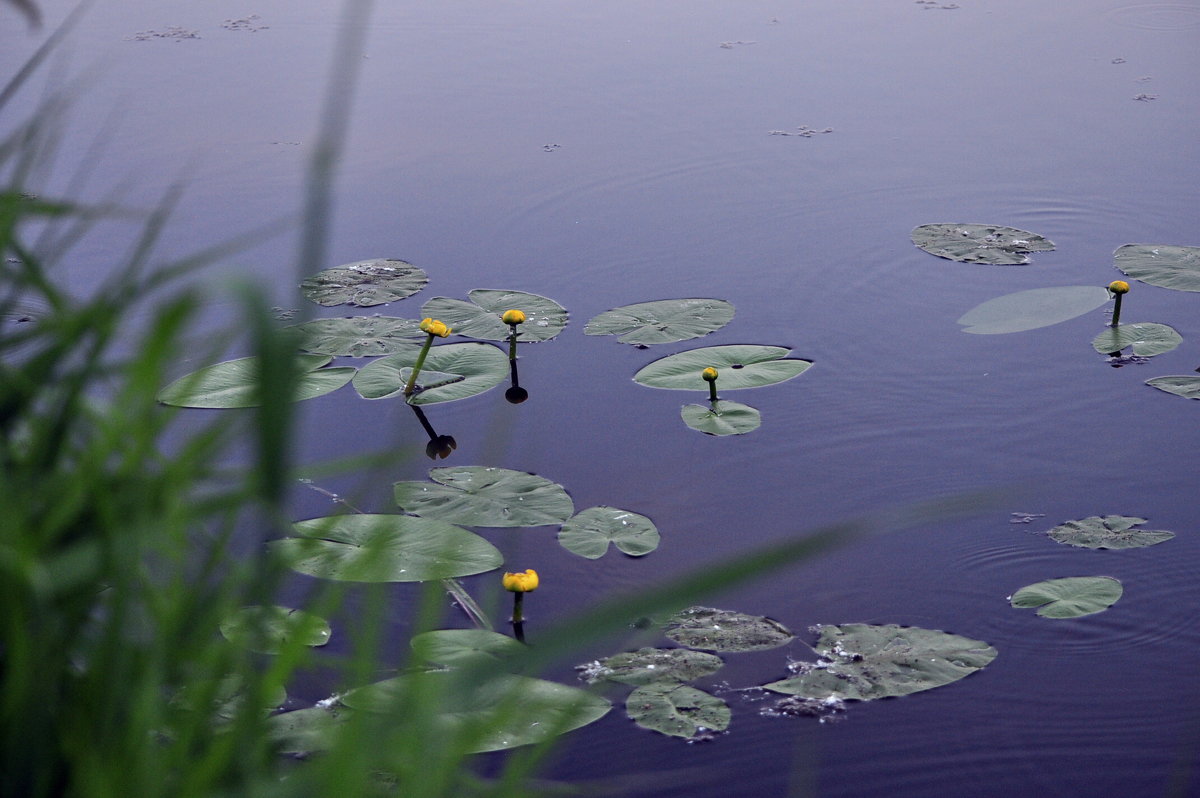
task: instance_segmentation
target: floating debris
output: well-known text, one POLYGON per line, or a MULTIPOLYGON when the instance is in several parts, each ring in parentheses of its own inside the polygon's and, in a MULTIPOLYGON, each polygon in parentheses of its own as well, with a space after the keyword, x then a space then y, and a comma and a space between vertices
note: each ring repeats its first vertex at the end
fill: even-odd
POLYGON ((818 134, 825 134, 833 132, 833 128, 815 129, 801 124, 794 133, 786 130, 772 130, 768 131, 768 135, 786 136, 794 136, 810 138, 818 134))
POLYGON ((561 145, 555 143, 542 145, 542 149, 546 152, 552 152, 561 149, 561 145))
POLYGON ((261 17, 257 14, 250 14, 249 16, 237 19, 227 19, 222 22, 221 27, 228 30, 243 31, 254 33, 270 27, 261 23, 261 17))
POLYGON ((758 43, 755 41, 746 41, 739 40, 735 41, 727 41, 719 43, 719 47, 723 49, 733 49, 734 47, 741 46, 752 45, 758 43))
POLYGON ((171 26, 162 31, 150 30, 138 32, 124 38, 127 41, 147 41, 155 39, 170 39, 177 42, 186 39, 197 39, 202 38, 197 31, 185 29, 179 26, 171 26))
POLYGON ((1010 514, 1011 516, 1009 522, 1011 524, 1029 524, 1034 520, 1045 516, 1045 514, 1035 513, 1014 512, 1010 514))
POLYGON ((1134 101, 1150 102, 1158 99, 1159 95, 1155 94, 1150 94, 1142 93, 1133 97, 1134 101))
POLYGON ((1121 57, 1117 57, 1112 59, 1110 63, 1115 64, 1122 64, 1126 63, 1126 59, 1121 57))

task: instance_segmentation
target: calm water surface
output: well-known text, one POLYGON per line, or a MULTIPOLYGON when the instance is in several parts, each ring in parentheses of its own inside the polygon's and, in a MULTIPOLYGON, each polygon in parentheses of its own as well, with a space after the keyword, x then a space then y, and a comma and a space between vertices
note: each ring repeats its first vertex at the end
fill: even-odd
MULTIPOLYGON (((860 513, 997 486, 1004 498, 976 516, 886 535, 712 600, 715 606, 772 616, 802 634, 790 648, 729 658, 718 680, 740 688, 783 677, 814 623, 896 623, 943 629, 987 641, 1001 652, 993 665, 959 683, 908 698, 853 705, 839 722, 762 717, 762 705, 730 692, 731 730, 698 746, 641 731, 616 709, 570 739, 549 777, 600 783, 618 795, 1014 796, 1200 796, 1200 515, 1197 511, 1198 405, 1144 387, 1144 379, 1200 367, 1196 296, 1135 284, 1123 320, 1170 323, 1186 342, 1148 364, 1111 369, 1089 344, 1106 322, 1105 309, 1051 328, 1005 336, 964 336, 954 320, 979 302, 1014 290, 1111 281, 1113 249, 1134 242, 1200 245, 1200 4, 1055 0, 962 0, 954 9, 906 0, 574 3, 383 3, 374 11, 337 188, 328 266, 371 257, 404 257, 431 274, 427 290, 382 312, 413 317, 426 298, 494 286, 550 295, 573 312, 561 338, 526 351, 521 378, 533 398, 514 408, 496 392, 427 411, 433 425, 460 443, 449 463, 528 469, 566 485, 580 508, 606 503, 650 515, 664 535, 661 549, 646 558, 583 561, 558 547, 550 530, 485 532, 519 569, 537 567, 545 585, 530 601, 532 640, 540 623, 690 568, 860 513), (701 344, 783 344, 817 365, 798 380, 736 395, 762 410, 763 428, 745 437, 713 439, 686 429, 677 417, 683 394, 642 388, 629 379, 639 366, 697 342, 640 350, 580 334, 585 320, 616 305, 684 295, 728 298, 738 317, 701 344), (936 221, 987 222, 1035 230, 1058 244, 1027 267, 976 267, 930 257, 908 242, 913 226, 936 221), (1126 595, 1104 615, 1050 622, 1009 608, 1005 598, 1021 586, 1052 577, 1101 574, 1121 579, 1126 595), (1035 534, 1065 520, 1099 514, 1139 515, 1179 536, 1163 546, 1125 552, 1074 550, 1035 534), (1041 514, 1030 525, 1010 524, 1011 513, 1041 514), (832 132, 791 137, 802 126, 832 132)), ((62 74, 88 74, 49 183, 62 186, 88 164, 87 191, 97 197, 122 184, 127 203, 149 208, 172 182, 188 188, 163 253, 182 253, 297 212, 339 16, 327 3, 99 2, 72 37, 62 74), (194 30, 199 39, 136 35, 194 30)), ((390 511, 390 482, 424 477, 423 433, 399 401, 364 402, 347 389, 305 405, 300 457, 311 462, 375 449, 385 439, 414 451, 407 467, 327 487, 374 511, 390 511)), ((267 239, 217 270, 259 277, 282 308, 297 308, 294 235, 267 239)), ((124 250, 118 237, 88 240, 65 269, 83 289, 124 250)), ((1 11, 0 64, 9 75, 38 41, 1 11)), ((329 513, 327 497, 298 488, 296 518, 329 513)), ((218 297, 206 323, 219 329, 235 312, 218 297)), ((467 582, 489 595, 495 575, 467 582)), ((47 3, 51 23, 67 8, 47 3)))

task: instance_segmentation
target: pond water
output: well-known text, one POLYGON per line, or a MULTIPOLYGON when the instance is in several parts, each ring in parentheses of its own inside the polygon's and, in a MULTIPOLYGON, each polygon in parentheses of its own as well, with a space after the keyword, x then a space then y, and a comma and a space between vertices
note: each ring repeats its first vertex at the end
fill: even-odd
MULTIPOLYGON (((426 409, 431 425, 459 443, 446 465, 489 465, 531 471, 567 486, 578 508, 612 504, 653 518, 663 542, 649 557, 582 560, 557 546, 552 529, 485 531, 514 569, 537 568, 543 587, 527 601, 531 643, 540 624, 760 545, 854 516, 986 488, 1000 495, 976 514, 881 535, 710 600, 711 605, 775 618, 800 634, 788 648, 736 656, 704 686, 746 687, 785 677, 787 659, 808 657, 809 625, 859 622, 940 628, 996 646, 996 662, 959 683, 899 699, 854 703, 836 722, 762 716, 758 697, 729 691, 730 731, 695 746, 636 728, 621 709, 568 737, 548 778, 598 783, 614 794, 867 796, 1200 795, 1200 687, 1195 677, 1200 609, 1199 406, 1143 385, 1152 376, 1192 373, 1200 364, 1196 296, 1133 282, 1122 320, 1170 323, 1185 343, 1148 363, 1112 368, 1089 344, 1107 322, 1107 307, 1053 327, 1001 336, 963 334, 955 320, 983 300, 1032 287, 1109 284, 1114 248, 1136 242, 1200 246, 1200 4, 1070 0, 639 2, 456 2, 384 4, 373 10, 329 220, 328 266, 374 257, 405 258, 431 275, 424 292, 378 311, 412 318, 430 296, 464 297, 471 288, 511 288, 550 296, 571 310, 571 324, 556 340, 523 349, 521 379, 531 399, 513 407, 497 392, 426 409), (696 345, 777 344, 816 364, 796 380, 731 396, 762 411, 763 427, 743 437, 709 438, 683 426, 678 407, 703 397, 637 386, 630 377, 649 361, 696 345), (684 296, 723 297, 738 308, 731 324, 704 339, 641 350, 581 333, 586 319, 621 304, 684 296), (979 266, 939 259, 913 247, 908 232, 927 222, 983 222, 1033 230, 1057 244, 1025 266, 979 266), (1045 578, 1108 574, 1124 583, 1124 597, 1105 614, 1052 621, 1007 605, 1014 590, 1045 578), (1036 534, 1067 520, 1107 514, 1140 516, 1178 536, 1160 546, 1126 551, 1075 550, 1036 534)), ((150 208, 173 182, 187 187, 162 248, 180 255, 298 212, 341 11, 328 2, 97 2, 71 36, 59 74, 85 74, 51 184, 82 174, 95 198, 122 184, 126 204, 150 208)), ((370 511, 391 512, 391 481, 426 477, 425 434, 400 400, 365 402, 348 388, 305 404, 298 456, 307 463, 374 450, 386 441, 413 453, 397 471, 321 484, 370 511)), ((265 238, 205 275, 252 275, 284 311, 299 307, 294 234, 265 238)), ((84 289, 127 244, 118 237, 85 240, 66 274, 84 289)), ((2 8, 0 67, 10 75, 40 40, 2 8)), ((298 487, 296 519, 329 513, 329 497, 298 487)), ((219 330, 237 311, 218 297, 205 324, 219 330)), ((463 581, 487 601, 498 601, 494 575, 463 581)), ((44 4, 49 29, 68 12, 65 2, 44 4)))

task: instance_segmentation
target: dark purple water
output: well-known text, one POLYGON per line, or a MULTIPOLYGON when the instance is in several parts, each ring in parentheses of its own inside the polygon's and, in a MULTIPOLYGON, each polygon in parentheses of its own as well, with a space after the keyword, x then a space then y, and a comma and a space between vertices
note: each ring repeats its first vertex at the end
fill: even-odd
MULTIPOLYGON (((1015 290, 1116 280, 1111 251, 1130 242, 1200 245, 1200 2, 1127 5, 1093 0, 964 0, 954 9, 901 0, 789 2, 451 2, 375 8, 335 194, 328 266, 371 257, 403 257, 428 271, 428 289, 382 312, 414 317, 425 299, 489 286, 546 294, 571 309, 572 323, 558 339, 525 352, 520 376, 532 399, 514 408, 496 392, 427 410, 432 425, 460 443, 449 463, 528 469, 566 485, 580 508, 606 503, 649 515, 663 534, 662 548, 646 558, 585 561, 561 550, 550 531, 485 531, 518 569, 537 567, 544 585, 530 601, 532 639, 540 623, 704 563, 858 514, 981 488, 1007 487, 1003 500, 976 516, 879 537, 710 601, 714 606, 769 615, 798 631, 816 623, 896 623, 938 628, 985 640, 1001 652, 991 667, 956 684, 902 699, 852 705, 840 723, 762 717, 735 693, 730 733, 697 746, 638 730, 618 706, 603 721, 573 734, 549 777, 602 783, 623 796, 1200 796, 1200 619, 1199 404, 1151 390, 1143 380, 1200 367, 1197 297, 1134 283, 1122 319, 1173 325, 1185 343, 1148 364, 1111 369, 1089 344, 1106 322, 1105 310, 1054 327, 1006 336, 963 335, 954 320, 977 303, 1015 290), (763 428, 745 437, 713 439, 686 429, 677 417, 687 395, 639 387, 629 379, 639 366, 676 350, 723 343, 783 344, 817 364, 798 380, 733 396, 763 412, 763 428), (738 317, 705 340, 640 350, 581 335, 584 321, 616 305, 683 295, 730 299, 738 317), (1029 228, 1058 244, 1027 267, 979 267, 933 258, 908 242, 914 225, 947 220, 1029 228), (1105 614, 1054 622, 1008 608, 1006 597, 1024 584, 1061 576, 1106 574, 1123 581, 1125 597, 1105 614), (1100 514, 1139 515, 1179 535, 1161 546, 1125 552, 1074 550, 1033 534, 1066 520, 1100 514), (833 130, 808 137, 769 135, 802 127, 833 130), (1015 512, 1044 514, 1027 526, 1008 522, 1015 512)), ((339 14, 329 3, 142 2, 99 3, 71 38, 63 74, 88 74, 56 164, 60 186, 87 161, 89 194, 125 183, 128 203, 150 208, 172 181, 188 188, 163 250, 181 254, 298 211, 339 14), (171 26, 197 31, 201 38, 130 37, 171 26), (221 26, 257 12, 256 31, 221 26)), ((374 511, 390 510, 390 482, 425 476, 424 433, 399 401, 364 402, 348 389, 305 405, 300 457, 310 462, 372 450, 388 439, 415 454, 403 470, 327 487, 374 511)), ((298 307, 292 233, 230 257, 223 271, 261 278, 283 309, 298 307)), ((783 677, 786 656, 804 657, 800 642, 784 650, 730 657, 719 679, 741 688, 783 677)), ((91 239, 65 268, 82 287, 123 252, 120 240, 91 239)), ((38 41, 1 9, 0 66, 9 75, 38 41)), ((297 519, 330 512, 325 496, 298 491, 297 519)), ((236 311, 217 299, 207 323, 219 329, 236 311)), ((493 576, 466 582, 482 596, 493 591, 493 576)))

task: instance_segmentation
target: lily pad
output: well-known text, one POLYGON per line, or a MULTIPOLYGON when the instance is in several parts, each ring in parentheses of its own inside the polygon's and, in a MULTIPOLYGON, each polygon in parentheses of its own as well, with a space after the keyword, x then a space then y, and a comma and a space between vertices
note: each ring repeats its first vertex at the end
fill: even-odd
POLYGON ((484 629, 453 629, 428 632, 416 635, 410 640, 410 645, 417 656, 424 661, 444 665, 454 665, 484 661, 497 661, 510 658, 525 651, 527 646, 511 637, 484 629))
POLYGON ((510 309, 522 310, 527 320, 518 326, 518 342, 539 342, 555 338, 568 322, 568 311, 553 300, 543 296, 513 290, 476 289, 469 292, 470 302, 444 297, 433 297, 422 308, 423 316, 438 319, 450 326, 454 334, 490 341, 508 341, 511 328, 500 320, 500 315, 510 309))
MULTIPOLYGON (((483 393, 509 378, 509 361, 505 353, 493 345, 480 343, 434 345, 429 351, 418 381, 425 389, 413 393, 408 402, 414 405, 425 405, 458 400, 483 393), (457 375, 463 379, 447 382, 446 375, 457 375)), ((361 397, 368 399, 379 399, 402 395, 409 376, 419 354, 419 349, 414 348, 381 358, 363 367, 354 378, 353 385, 361 397)))
POLYGON ((325 645, 330 640, 331 630, 327 620, 304 611, 276 605, 244 607, 222 621, 219 628, 222 635, 233 643, 256 652, 271 654, 277 653, 293 639, 299 639, 303 645, 316 647, 325 645))
POLYGON ((681 408, 681 417, 688 427, 710 435, 723 436, 745 434, 758 428, 761 424, 761 416, 758 410, 750 406, 727 400, 719 400, 707 406, 695 404, 686 405, 681 408))
POLYGON ((600 506, 586 509, 567 520, 558 534, 559 543, 568 551, 589 559, 598 559, 606 553, 611 542, 619 551, 630 556, 642 556, 653 551, 659 546, 660 536, 656 527, 650 519, 639 514, 609 506, 600 506))
POLYGON ((692 739, 709 732, 724 731, 728 726, 732 712, 724 701, 701 690, 683 684, 661 684, 657 683, 638 687, 629 696, 626 702, 627 715, 643 728, 671 736, 692 739))
POLYGON ((1119 581, 1110 577, 1071 577, 1047 580, 1021 588, 1009 599, 1014 608, 1036 608, 1039 616, 1051 618, 1074 618, 1102 612, 1119 600, 1123 593, 1123 588, 1119 581))
POLYGON ((1102 517, 1096 516, 1068 521, 1049 530, 1045 533, 1057 542, 1078 547, 1097 549, 1125 549, 1151 546, 1173 538, 1175 533, 1163 530, 1145 530, 1132 528, 1148 522, 1143 518, 1110 515, 1102 517))
POLYGON ((302 293, 310 300, 324 306, 334 306, 346 304, 361 307, 375 306, 403 299, 420 291, 429 282, 424 270, 402 260, 394 259, 373 259, 355 262, 324 270, 304 280, 300 286, 302 293))
POLYGON ((645 302, 622 306, 597 315, 587 323, 583 332, 588 335, 618 335, 618 342, 642 346, 674 342, 702 337, 723 327, 733 319, 735 310, 731 303, 718 299, 691 298, 645 302))
POLYGON ((1190 399, 1200 399, 1200 377, 1185 375, 1173 375, 1154 378, 1147 380, 1146 384, 1160 390, 1190 399))
POLYGON ((867 700, 906 695, 946 685, 978 671, 997 657, 996 649, 981 641, 937 630, 891 625, 846 624, 842 625, 822 625, 815 649, 822 659, 800 667, 798 676, 764 685, 766 690, 818 699, 833 698, 867 700))
POLYGON ((698 606, 694 606, 676 614, 664 625, 664 633, 670 639, 681 645, 696 649, 724 652, 744 652, 770 649, 785 645, 794 638, 793 633, 781 624, 764 616, 752 616, 734 612, 698 606))
POLYGON ((502 564, 504 558, 493 545, 478 535, 444 521, 400 515, 353 514, 305 520, 292 525, 300 537, 274 541, 268 546, 294 570, 315 577, 343 581, 368 582, 412 582, 459 577, 493 570, 502 564))
POLYGON ((500 468, 476 466, 432 468, 429 477, 435 482, 397 482, 394 486, 395 501, 401 509, 422 517, 441 519, 466 526, 487 527, 530 527, 561 524, 573 514, 573 502, 562 486, 531 473, 500 468))
POLYGON ((1149 284, 1174 290, 1200 292, 1200 247, 1144 244, 1129 244, 1118 248, 1114 253, 1114 266, 1128 276, 1149 284))
POLYGON ((1062 286, 1021 291, 988 300, 972 309, 958 319, 958 323, 966 328, 963 332, 978 334, 1000 334, 1024 331, 1049 326, 1075 318, 1102 306, 1111 298, 1107 289, 1099 286, 1062 286))
POLYGON ((707 391, 708 384, 701 378, 701 372, 708 367, 716 368, 720 374, 716 385, 720 391, 766 386, 786 381, 802 374, 812 366, 812 361, 784 358, 791 350, 784 347, 756 345, 726 345, 691 350, 668 356, 652 362, 641 369, 634 376, 635 381, 646 386, 666 389, 707 391))
POLYGON ((1029 263, 1027 253, 1053 250, 1055 244, 1042 236, 1012 227, 978 224, 935 223, 918 226, 911 233, 911 239, 916 246, 936 256, 961 262, 1002 265, 1016 265, 1029 263))
MULTIPOLYGON (((179 378, 161 390, 158 395, 158 401, 167 405, 196 408, 224 409, 254 407, 262 403, 259 394, 259 367, 257 357, 248 357, 218 363, 179 378)), ((295 355, 296 368, 302 372, 295 383, 292 401, 300 401, 328 394, 344 386, 355 376, 355 369, 350 367, 322 368, 333 359, 325 355, 295 355)))
POLYGON ((420 347, 427 335, 420 330, 419 321, 401 318, 378 316, 318 319, 285 328, 298 334, 298 348, 308 352, 336 356, 366 357, 391 354, 412 347, 420 347))
POLYGON ((302 756, 327 751, 334 747, 338 735, 349 718, 350 711, 331 707, 319 706, 281 713, 268 718, 266 722, 267 735, 280 753, 302 756))
POLYGON ((1173 350, 1182 342, 1182 338, 1177 331, 1166 325, 1155 323, 1135 323, 1106 329, 1096 336, 1092 343, 1097 352, 1104 354, 1111 354, 1119 352, 1127 347, 1132 347, 1132 354, 1143 357, 1151 357, 1173 350))
POLYGON ((590 683, 603 680, 631 685, 645 685, 653 683, 679 683, 693 681, 716 672, 725 664, 717 655, 683 648, 666 649, 645 647, 633 652, 624 652, 579 668, 590 683))

